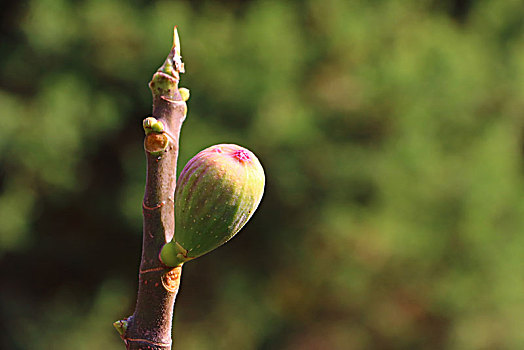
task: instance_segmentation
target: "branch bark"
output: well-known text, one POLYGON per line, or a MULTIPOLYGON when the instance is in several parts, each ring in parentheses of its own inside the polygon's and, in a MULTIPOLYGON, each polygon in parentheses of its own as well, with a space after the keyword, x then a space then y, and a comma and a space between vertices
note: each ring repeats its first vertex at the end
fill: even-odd
POLYGON ((128 349, 141 349, 162 350, 171 349, 172 343, 171 339, 173 311, 175 301, 179 286, 182 267, 169 268, 161 263, 159 256, 162 246, 174 237, 174 195, 176 183, 176 171, 180 132, 187 110, 186 104, 178 89, 179 74, 184 72, 177 31, 175 26, 173 47, 164 63, 154 75, 149 85, 153 96, 153 118, 149 118, 144 121, 144 127, 146 134, 144 145, 147 161, 147 174, 143 207, 143 244, 139 276, 139 283, 136 307, 133 315, 123 320, 115 322, 115 326, 120 333, 128 349), (160 128, 151 128, 150 121, 156 119, 160 128))

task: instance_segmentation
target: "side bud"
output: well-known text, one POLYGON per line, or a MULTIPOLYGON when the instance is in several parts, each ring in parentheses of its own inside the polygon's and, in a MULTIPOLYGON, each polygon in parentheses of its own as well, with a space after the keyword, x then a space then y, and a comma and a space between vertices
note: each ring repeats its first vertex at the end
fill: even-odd
POLYGON ((176 266, 186 261, 200 256, 216 248, 231 239, 246 223, 250 219, 260 202, 264 191, 265 179, 264 171, 257 157, 250 151, 240 146, 231 144, 220 144, 208 148, 200 152, 188 162, 182 171, 178 179, 175 195, 175 236, 173 240, 165 245, 161 253, 162 262, 169 266, 176 266))
POLYGON ((190 96, 190 90, 186 88, 180 88, 178 89, 182 99, 184 102, 188 101, 190 96))
POLYGON ((148 117, 143 120, 143 127, 146 134, 147 135, 153 132, 160 133, 164 132, 164 126, 162 122, 161 121, 157 121, 154 117, 148 117))

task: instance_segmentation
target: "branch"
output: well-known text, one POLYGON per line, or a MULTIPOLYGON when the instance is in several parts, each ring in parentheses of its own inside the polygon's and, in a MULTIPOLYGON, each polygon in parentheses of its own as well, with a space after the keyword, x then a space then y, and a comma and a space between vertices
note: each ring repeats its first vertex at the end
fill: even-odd
POLYGON ((174 303, 179 287, 182 267, 169 268, 161 263, 159 256, 162 246, 174 237, 174 195, 176 183, 176 168, 178 155, 180 130, 187 111, 186 101, 188 97, 187 89, 178 89, 179 74, 184 72, 184 66, 181 60, 179 37, 175 26, 173 46, 164 63, 153 76, 152 80, 149 84, 153 97, 153 116, 144 120, 144 127, 146 134, 144 145, 147 161, 147 174, 143 207, 143 244, 139 278, 138 298, 133 315, 114 324, 126 344, 127 349, 141 349, 162 350, 171 349, 171 334, 174 303))

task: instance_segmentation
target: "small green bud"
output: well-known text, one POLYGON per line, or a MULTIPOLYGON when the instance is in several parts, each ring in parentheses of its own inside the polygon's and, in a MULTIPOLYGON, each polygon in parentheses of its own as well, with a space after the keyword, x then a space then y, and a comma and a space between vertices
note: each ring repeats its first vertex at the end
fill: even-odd
POLYGON ((243 227, 253 214, 260 202, 264 191, 265 179, 264 171, 260 163, 254 154, 248 150, 237 145, 227 144, 220 144, 208 148, 200 152, 188 162, 182 171, 178 179, 175 195, 175 235, 173 241, 165 245, 160 255, 162 262, 168 266, 176 266, 186 261, 200 256, 214 249, 228 241, 243 227))
POLYGON ((120 320, 113 323, 113 325, 119 334, 122 336, 124 335, 127 329, 128 325, 127 317, 126 319, 120 320))
POLYGON ((179 88, 179 90, 178 90, 184 102, 188 101, 188 100, 190 96, 190 90, 186 88, 179 88))
POLYGON ((153 123, 151 127, 151 128, 153 132, 162 133, 164 130, 164 126, 162 122, 160 121, 156 121, 158 122, 153 123))
POLYGON ((152 128, 153 124, 157 123, 157 120, 153 117, 148 117, 143 120, 143 127, 146 134, 148 134, 152 132, 153 131, 152 128))
POLYGON ((143 127, 146 134, 147 135, 151 133, 151 132, 162 133, 164 130, 164 126, 162 122, 157 120, 153 117, 149 117, 144 119, 143 123, 143 127))

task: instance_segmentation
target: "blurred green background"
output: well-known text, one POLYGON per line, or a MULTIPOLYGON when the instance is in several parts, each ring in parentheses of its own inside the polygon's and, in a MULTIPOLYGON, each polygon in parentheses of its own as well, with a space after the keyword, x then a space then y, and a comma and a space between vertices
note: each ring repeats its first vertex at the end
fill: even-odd
POLYGON ((0 81, 0 349, 123 349, 123 345, 111 322, 131 314, 135 303, 141 239, 141 206, 145 177, 142 120, 150 111, 151 99, 147 84, 170 50, 173 25, 178 24, 186 70, 180 85, 190 88, 189 113, 182 132, 179 168, 202 148, 220 142, 238 143, 255 151, 266 170, 266 194, 255 216, 234 240, 212 253, 186 265, 176 307, 174 343, 176 349, 193 350, 208 349, 351 349, 524 349, 524 10, 520 0, 402 0, 218 1, 26 0, 1 2, 0 81))

